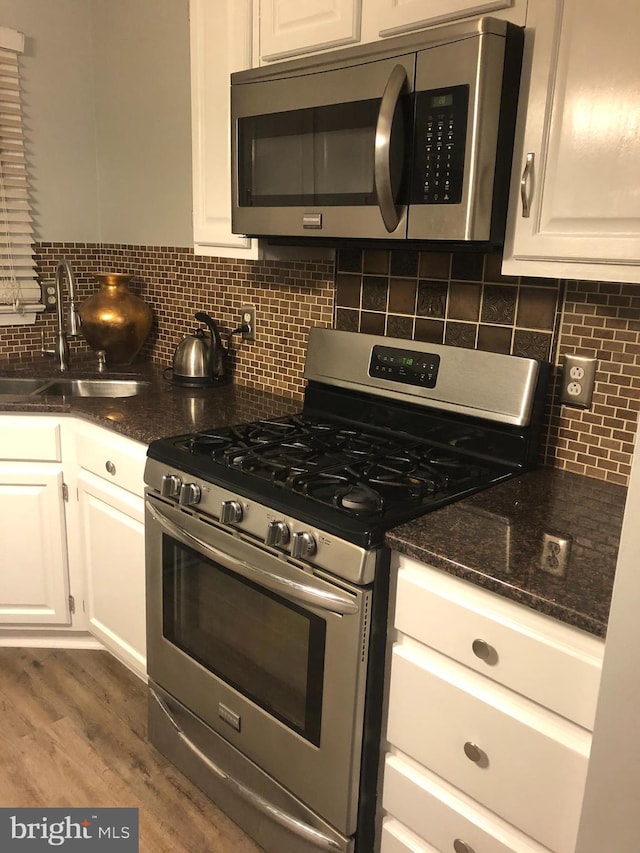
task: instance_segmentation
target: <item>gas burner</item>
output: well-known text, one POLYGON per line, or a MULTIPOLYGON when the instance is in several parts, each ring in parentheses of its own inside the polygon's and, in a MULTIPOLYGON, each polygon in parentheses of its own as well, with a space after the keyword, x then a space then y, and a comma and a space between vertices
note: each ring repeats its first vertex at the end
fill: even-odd
POLYGON ((337 507, 350 513, 357 514, 365 513, 370 514, 382 511, 384 504, 382 496, 359 478, 357 473, 345 467, 338 472, 327 472, 321 471, 314 474, 305 474, 292 477, 289 482, 293 490, 326 504, 337 507))
POLYGON ((347 487, 346 491, 339 489, 336 494, 334 499, 337 506, 349 511, 357 513, 367 512, 368 513, 377 512, 383 509, 384 502, 380 494, 365 484, 358 482, 347 487))

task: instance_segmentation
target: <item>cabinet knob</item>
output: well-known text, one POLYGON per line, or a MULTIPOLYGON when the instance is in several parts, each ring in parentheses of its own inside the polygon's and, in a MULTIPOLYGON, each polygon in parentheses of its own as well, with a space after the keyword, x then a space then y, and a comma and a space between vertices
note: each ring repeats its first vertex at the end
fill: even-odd
POLYGON ((455 839, 453 844, 453 848, 456 853, 475 853, 474 849, 471 846, 461 839, 455 839))
POLYGON ((481 638, 476 638, 472 644, 472 650, 475 656, 482 660, 486 663, 490 665, 497 663, 498 659, 497 651, 491 645, 481 638))
POLYGON ((473 762, 482 767, 488 766, 488 756, 478 745, 472 742, 465 742, 464 747, 465 755, 473 762))
POLYGON ((107 471, 110 475, 115 475, 116 471, 116 467, 114 463, 112 461, 108 460, 105 465, 105 467, 107 471))

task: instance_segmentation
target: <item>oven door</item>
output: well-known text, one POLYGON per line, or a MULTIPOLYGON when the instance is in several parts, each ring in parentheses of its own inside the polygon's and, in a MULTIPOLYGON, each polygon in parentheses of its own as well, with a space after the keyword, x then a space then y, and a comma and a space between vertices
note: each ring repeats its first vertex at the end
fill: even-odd
POLYGON ((370 591, 315 576, 282 558, 203 519, 148 494, 146 505, 148 676, 224 739, 347 837, 356 830, 369 633, 370 591))
POLYGON ((405 239, 407 230, 406 201, 411 139, 412 104, 407 95, 414 80, 415 53, 319 73, 298 73, 284 78, 232 84, 232 231, 252 235, 405 239))

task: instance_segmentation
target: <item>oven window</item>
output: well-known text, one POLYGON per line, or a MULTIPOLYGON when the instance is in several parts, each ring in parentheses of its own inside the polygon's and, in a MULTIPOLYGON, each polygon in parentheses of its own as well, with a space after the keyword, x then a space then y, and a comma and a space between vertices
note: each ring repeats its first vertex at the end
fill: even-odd
POLYGON ((326 623, 322 618, 231 572, 165 535, 163 541, 163 635, 172 643, 251 700, 317 746, 320 742, 322 695, 326 623))

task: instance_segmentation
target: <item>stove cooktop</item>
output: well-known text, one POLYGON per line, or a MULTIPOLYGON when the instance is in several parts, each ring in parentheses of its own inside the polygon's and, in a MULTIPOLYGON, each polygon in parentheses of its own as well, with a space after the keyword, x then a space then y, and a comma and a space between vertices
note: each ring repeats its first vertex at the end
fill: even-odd
POLYGON ((547 371, 535 360, 424 343, 316 328, 310 330, 305 369, 307 384, 302 412, 294 416, 161 439, 149 445, 148 457, 243 497, 365 547, 379 543, 390 528, 535 466, 547 371))
POLYGON ((148 455, 202 478, 260 500, 264 503, 294 513, 305 507, 305 517, 330 528, 329 518, 334 518, 332 530, 346 536, 346 528, 363 527, 379 534, 390 527, 513 475, 519 469, 463 449, 467 445, 476 447, 480 438, 473 429, 449 431, 448 438, 437 424, 433 439, 421 439, 403 432, 369 429, 357 424, 302 413, 296 416, 258 421, 229 428, 177 436, 152 443, 148 455))

